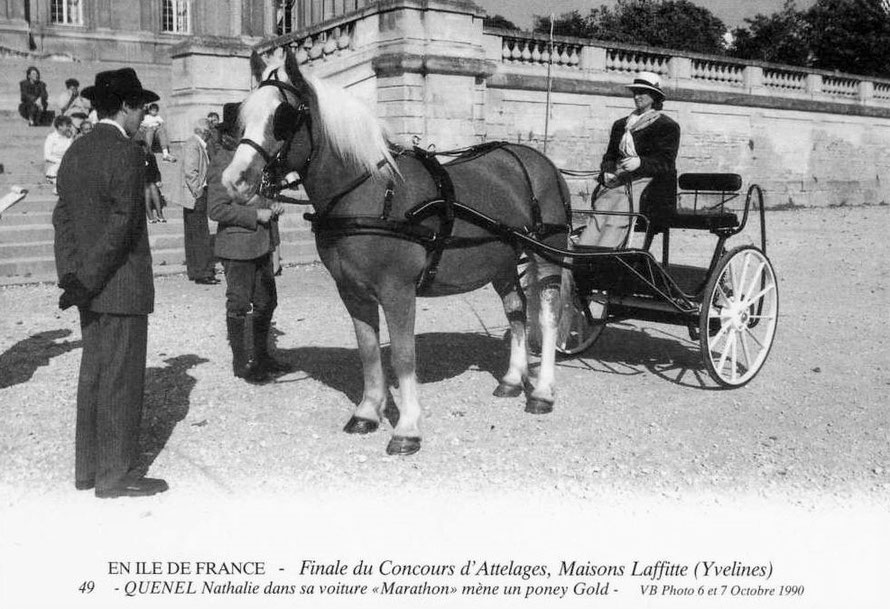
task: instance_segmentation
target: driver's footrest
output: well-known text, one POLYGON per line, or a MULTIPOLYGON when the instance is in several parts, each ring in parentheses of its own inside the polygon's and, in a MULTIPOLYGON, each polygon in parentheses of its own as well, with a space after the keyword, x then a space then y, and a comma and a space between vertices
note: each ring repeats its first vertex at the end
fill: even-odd
POLYGON ((734 213, 726 212, 718 212, 700 213, 678 211, 665 218, 664 223, 671 228, 708 230, 710 231, 734 228, 739 225, 738 217, 734 213))

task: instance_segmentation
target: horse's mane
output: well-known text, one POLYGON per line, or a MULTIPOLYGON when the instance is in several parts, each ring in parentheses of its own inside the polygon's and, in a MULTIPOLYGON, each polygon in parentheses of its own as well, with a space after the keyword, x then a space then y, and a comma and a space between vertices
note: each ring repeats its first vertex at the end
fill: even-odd
POLYGON ((325 137, 337 155, 342 159, 373 174, 383 171, 394 170, 396 166, 390 151, 390 140, 386 129, 366 104, 341 87, 310 77, 304 78, 315 94, 320 121, 325 137), (378 166, 384 158, 388 164, 384 167, 378 166))

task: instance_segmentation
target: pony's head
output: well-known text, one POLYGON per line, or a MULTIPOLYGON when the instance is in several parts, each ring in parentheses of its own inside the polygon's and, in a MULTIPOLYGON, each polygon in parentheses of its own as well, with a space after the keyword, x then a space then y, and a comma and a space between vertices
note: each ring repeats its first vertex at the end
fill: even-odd
POLYGON ((299 172, 308 190, 313 168, 336 164, 339 178, 343 170, 376 173, 395 167, 386 135, 378 120, 364 104, 342 89, 314 79, 303 77, 292 51, 276 48, 262 54, 254 53, 251 58, 251 71, 259 86, 250 93, 241 105, 239 121, 244 131, 232 161, 223 173, 222 182, 234 200, 245 200, 255 193, 267 168, 272 164, 279 165, 278 173, 299 172))

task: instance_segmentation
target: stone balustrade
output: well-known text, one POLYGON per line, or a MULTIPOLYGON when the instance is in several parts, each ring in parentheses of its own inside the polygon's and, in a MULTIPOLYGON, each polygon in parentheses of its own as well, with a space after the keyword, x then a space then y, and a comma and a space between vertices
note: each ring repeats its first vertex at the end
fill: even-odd
POLYGON ((598 74, 608 80, 610 76, 625 76, 641 71, 649 71, 661 75, 667 87, 696 90, 738 90, 749 94, 798 100, 802 97, 817 101, 890 107, 890 81, 847 74, 834 73, 798 67, 742 60, 724 56, 711 56, 670 50, 556 36, 552 41, 538 34, 486 28, 483 35, 500 39, 500 45, 488 44, 489 48, 496 46, 501 49, 500 61, 505 68, 522 65, 546 67, 550 60, 548 50, 555 47, 554 64, 574 68, 588 79, 596 79, 598 74))
POLYGON ((316 26, 284 35, 264 44, 258 45, 257 49, 285 46, 292 48, 296 58, 300 64, 311 64, 318 61, 323 61, 335 56, 341 56, 355 49, 355 32, 358 15, 353 14, 323 23, 316 26))
POLYGON ((575 68, 579 68, 582 45, 563 42, 551 45, 549 41, 537 39, 523 39, 504 36, 502 43, 502 57, 505 62, 512 63, 548 65, 548 64, 575 68))

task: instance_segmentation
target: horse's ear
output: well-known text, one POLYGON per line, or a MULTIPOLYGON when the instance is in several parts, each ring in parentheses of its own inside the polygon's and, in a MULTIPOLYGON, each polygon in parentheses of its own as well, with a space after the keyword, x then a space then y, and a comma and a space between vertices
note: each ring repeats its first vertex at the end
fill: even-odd
POLYGON ((256 82, 261 82, 266 65, 266 64, 262 57, 255 51, 252 51, 250 58, 250 67, 251 73, 256 82))
POLYGON ((292 49, 288 48, 285 54, 284 69, 289 79, 295 86, 300 87, 305 83, 303 76, 299 68, 299 63, 292 49))

